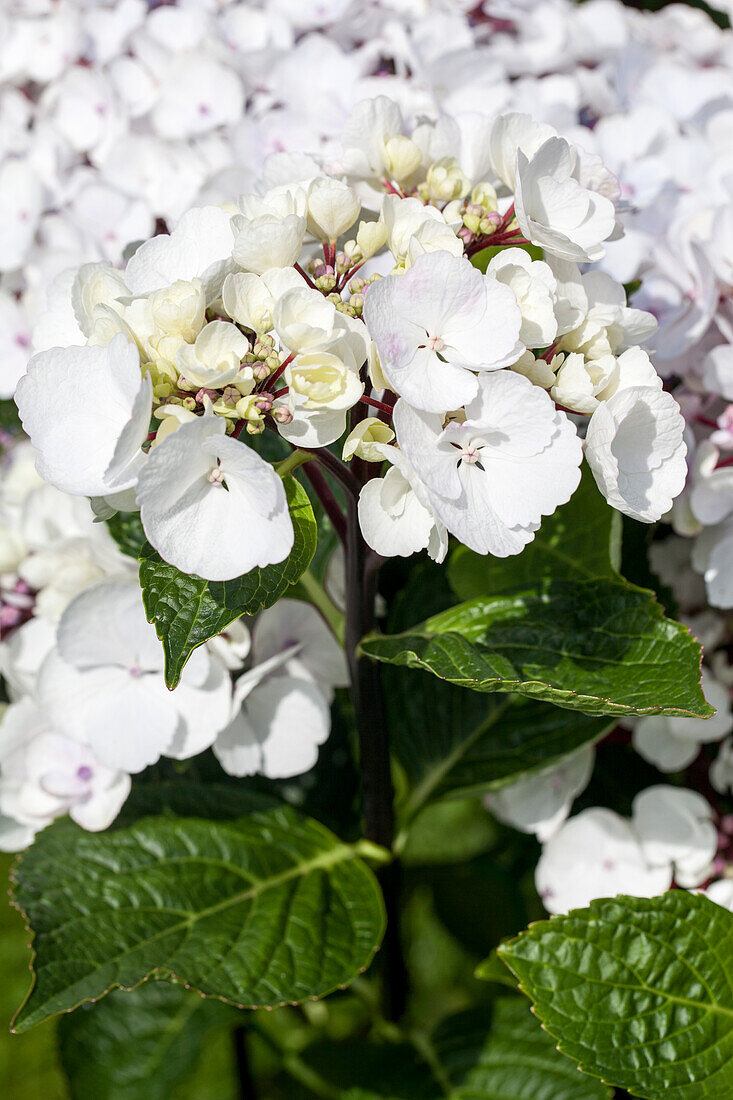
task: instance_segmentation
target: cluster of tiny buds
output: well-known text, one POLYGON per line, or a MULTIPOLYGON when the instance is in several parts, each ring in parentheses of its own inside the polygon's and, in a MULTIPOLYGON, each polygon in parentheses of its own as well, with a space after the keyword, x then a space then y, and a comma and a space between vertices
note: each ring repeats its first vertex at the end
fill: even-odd
POLYGON ((502 224, 503 220, 497 209, 497 200, 495 190, 491 184, 484 182, 476 185, 465 202, 462 212, 462 227, 458 235, 467 243, 478 236, 491 236, 502 224))
POLYGON ((274 339, 269 335, 265 334, 256 338, 251 351, 246 354, 243 359, 243 364, 251 365, 254 378, 259 382, 263 381, 280 368, 282 360, 274 348, 274 339))

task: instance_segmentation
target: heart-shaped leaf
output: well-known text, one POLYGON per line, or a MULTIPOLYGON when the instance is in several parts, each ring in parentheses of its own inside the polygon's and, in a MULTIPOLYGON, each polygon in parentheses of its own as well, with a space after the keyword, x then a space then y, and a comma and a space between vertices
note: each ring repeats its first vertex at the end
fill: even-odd
POLYGON ((586 1071, 649 1100, 732 1100, 733 1086, 733 914, 704 897, 677 890, 655 898, 620 897, 595 901, 587 908, 534 924, 518 937, 497 950, 534 1003, 534 1010, 564 1052, 586 1071))
POLYGON ((375 877, 358 856, 366 847, 342 843, 318 822, 302 818, 285 807, 226 823, 189 819, 146 818, 128 829, 93 835, 64 822, 44 830, 16 866, 14 898, 34 934, 34 984, 13 1025, 19 1032, 54 1014, 98 998, 116 987, 131 988, 154 975, 189 984, 203 993, 243 1007, 270 1006, 322 996, 347 983, 367 967, 379 945, 384 927, 383 901, 375 877))

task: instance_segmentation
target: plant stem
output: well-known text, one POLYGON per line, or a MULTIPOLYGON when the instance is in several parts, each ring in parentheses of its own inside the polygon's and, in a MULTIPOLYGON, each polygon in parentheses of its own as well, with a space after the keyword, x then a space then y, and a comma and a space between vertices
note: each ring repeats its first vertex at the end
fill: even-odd
POLYGON ((347 503, 346 572, 346 650, 351 676, 353 701, 358 730, 365 837, 384 848, 391 848, 394 834, 394 813, 388 736, 383 703, 380 671, 377 663, 357 655, 360 639, 374 627, 375 574, 367 575, 368 548, 361 535, 354 497, 349 497, 347 503))
POLYGON ((238 1082, 238 1094, 239 1100, 256 1100, 255 1084, 250 1071, 246 1042, 246 1029, 243 1025, 239 1025, 234 1028, 232 1033, 234 1048, 238 1082))
POLYGON ((323 587, 310 570, 306 570, 298 582, 307 598, 317 609, 330 627, 338 641, 343 644, 345 633, 345 622, 343 614, 332 601, 323 587))
POLYGON ((296 449, 286 458, 276 465, 275 470, 278 475, 283 479, 294 471, 298 467, 312 460, 314 456, 311 452, 296 449))
POLYGON ((346 519, 322 471, 317 464, 304 469, 304 473, 311 485, 333 526, 341 542, 345 542, 346 532, 346 519))
MULTIPOLYGON (((346 652, 351 675, 352 693, 358 736, 364 831, 367 839, 387 849, 392 849, 395 827, 394 804, 388 733, 381 682, 381 670, 378 664, 358 655, 359 642, 375 625, 374 610, 378 559, 371 554, 361 534, 356 507, 357 495, 347 494, 346 581, 346 652)), ((385 901, 387 924, 381 955, 385 1013, 388 1019, 397 1020, 404 1014, 407 994, 407 975, 402 949, 400 927, 400 905, 401 868, 396 860, 378 872, 385 901)))

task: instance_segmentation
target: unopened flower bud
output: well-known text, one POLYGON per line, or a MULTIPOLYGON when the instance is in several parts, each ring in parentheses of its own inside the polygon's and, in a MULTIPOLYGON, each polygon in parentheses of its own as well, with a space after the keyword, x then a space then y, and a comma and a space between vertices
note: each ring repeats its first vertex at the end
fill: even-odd
POLYGON ((496 212, 493 212, 482 218, 479 224, 479 230, 484 235, 488 235, 495 232, 502 220, 500 215, 496 212))
POLYGON ((253 376, 258 381, 262 381, 269 377, 271 373, 268 363, 260 361, 257 365, 253 367, 253 376))
POLYGON ((495 189, 492 184, 486 181, 482 181, 475 185, 470 196, 470 204, 482 207, 482 212, 491 212, 497 210, 497 198, 495 189))
POLYGON ((334 268, 329 264, 325 263, 321 263, 316 265, 313 272, 316 278, 322 278, 323 276, 334 275, 334 268))
POLYGON ((356 243, 363 259, 368 259, 378 251, 386 242, 388 233, 386 224, 381 220, 372 222, 362 221, 359 225, 356 236, 356 243))
POLYGON ((254 408, 264 415, 271 410, 273 402, 273 395, 264 391, 263 393, 258 394, 254 403, 254 408))
POLYGON ((406 179, 421 165, 422 155, 420 148, 410 139, 399 134, 386 140, 383 145, 383 161, 387 178, 399 182, 406 179))
POLYGON ((429 167, 424 187, 427 199, 434 202, 448 202, 461 198, 468 192, 470 185, 469 181, 462 171, 457 161, 451 157, 442 157, 429 167))
POLYGON ((293 421, 293 415, 289 408, 285 405, 279 405, 272 410, 272 416, 279 424, 286 425, 293 421))
POLYGON ((235 386, 229 385, 224 388, 221 397, 223 402, 234 407, 241 396, 239 391, 235 386))
POLYGON ((463 235, 464 230, 471 234, 478 234, 480 230, 481 215, 477 214, 467 213, 463 215, 463 226, 458 235, 463 235))
POLYGON ((317 289, 326 292, 331 291, 336 286, 337 280, 335 274, 326 274, 315 278, 314 282, 317 289))
POLYGON ((312 183, 308 191, 307 202, 307 212, 308 230, 318 239, 324 241, 334 241, 354 224, 361 209, 361 203, 356 193, 349 185, 338 179, 327 177, 318 177, 312 183))
POLYGON ((216 390, 203 387, 197 391, 195 397, 198 404, 203 404, 206 397, 213 401, 218 400, 219 396, 216 390))
POLYGON ((395 438, 395 434, 392 429, 377 417, 368 417, 358 424, 347 437, 343 446, 342 457, 344 461, 349 461, 355 456, 370 462, 384 462, 384 455, 379 447, 391 443, 395 438))
POLYGON ((246 425, 246 432, 251 435, 263 434, 265 428, 264 421, 260 420, 256 421, 248 421, 246 425))
POLYGON ((197 408, 197 400, 193 397, 186 397, 179 402, 186 410, 193 411, 197 408))

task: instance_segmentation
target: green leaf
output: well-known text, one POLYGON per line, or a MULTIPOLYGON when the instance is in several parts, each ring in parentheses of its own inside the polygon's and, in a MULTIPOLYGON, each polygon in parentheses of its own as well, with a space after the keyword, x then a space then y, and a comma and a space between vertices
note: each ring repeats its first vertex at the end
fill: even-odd
POLYGON ((733 1093, 733 914, 702 896, 676 890, 656 898, 621 897, 595 901, 587 908, 537 923, 498 951, 519 979, 522 988, 534 1002, 534 1010, 564 1052, 587 1072, 650 1100, 731 1100, 733 1093))
POLYGON ((588 468, 584 466, 581 484, 569 502, 544 520, 533 541, 518 555, 506 558, 496 558, 490 555, 480 555, 459 544, 451 555, 448 567, 448 575, 451 586, 460 600, 469 600, 484 596, 497 596, 513 590, 532 588, 543 579, 584 581, 596 577, 616 578, 620 564, 622 522, 620 513, 609 507, 600 493, 588 468))
POLYGON ((284 562, 256 569, 243 576, 226 582, 214 582, 183 573, 167 563, 146 543, 141 554, 140 581, 146 613, 164 647, 166 685, 172 689, 177 685, 186 662, 194 649, 218 634, 243 614, 252 614, 275 603, 298 580, 308 567, 316 548, 316 524, 306 492, 296 479, 288 478, 285 483, 295 536, 293 549, 284 562))
POLYGON ((667 619, 652 594, 622 582, 600 578, 584 582, 552 581, 534 590, 494 598, 486 597, 463 603, 404 633, 390 636, 370 635, 361 641, 361 652, 375 660, 426 670, 445 681, 480 692, 512 692, 592 715, 662 714, 707 717, 714 711, 705 701, 700 684, 701 648, 684 626, 667 619))
POLYGON ((443 801, 427 805, 420 811, 411 823, 404 847, 400 853, 402 863, 408 866, 427 866, 466 861, 494 847, 499 837, 497 824, 483 806, 480 799, 465 798, 459 800, 443 801))
POLYGON ((21 432, 22 428, 17 407, 12 399, 0 400, 0 429, 7 432, 14 434, 21 432))
POLYGON ((146 539, 139 512, 117 512, 105 522, 112 537, 123 553, 138 560, 146 544, 146 539))
POLYGON ((435 1055, 453 1089, 448 1094, 451 1100, 608 1100, 610 1092, 603 1084, 581 1074, 571 1062, 557 1051, 551 1038, 542 1030, 525 1002, 515 997, 501 997, 489 1008, 462 1012, 441 1023, 432 1038, 435 1055))
POLYGON ((369 965, 384 932, 383 900, 374 876, 358 857, 366 846, 344 844, 321 825, 282 807, 228 824, 188 819, 147 818, 132 827, 107 834, 89 834, 65 821, 44 831, 16 866, 15 900, 33 930, 35 982, 14 1023, 20 1032, 52 1015, 100 997, 115 987, 132 988, 152 975, 189 984, 203 993, 243 1007, 271 1006, 323 996, 348 982, 369 965))
POLYGON ((405 812, 410 815, 428 800, 447 796, 460 797, 498 789, 548 767, 584 745, 600 738, 614 724, 606 718, 589 716, 555 707, 536 699, 489 699, 477 692, 469 692, 433 677, 416 677, 408 672, 409 684, 397 690, 401 670, 391 670, 385 679, 393 749, 404 769, 413 788, 405 812))
POLYGON ((432 1073, 413 1046, 405 1042, 374 1042, 353 1040, 339 1042, 317 1041, 310 1044, 301 1054, 302 1061, 324 1081, 337 1090, 339 1096, 345 1095, 351 1099, 352 1093, 373 1100, 425 1100, 439 1095, 432 1073))
POLYGON ((498 954, 498 949, 494 949, 487 958, 478 965, 475 971, 475 978, 489 983, 507 986, 513 989, 517 989, 517 980, 498 954))
POLYGON ((540 1027, 523 998, 503 996, 488 1007, 464 1011, 444 1019, 430 1038, 414 1035, 414 1048, 404 1043, 351 1042, 347 1043, 314 1042, 300 1057, 337 1096, 365 1100, 575 1100, 608 1100, 610 1093, 604 1085, 580 1073, 571 1062, 556 1050, 553 1041, 540 1027))
POLYGON ((233 1024, 238 1018, 237 1011, 216 1001, 204 1000, 179 986, 164 982, 152 981, 136 990, 114 992, 101 1002, 60 1018, 58 1033, 61 1063, 69 1082, 69 1100, 169 1100, 173 1089, 187 1078, 197 1063, 204 1040, 212 1029, 233 1024))
MULTIPOLYGON (((511 701, 471 691, 409 669, 388 666, 383 672, 386 705, 393 749, 412 789, 402 810, 407 819, 428 801, 449 796, 463 797, 496 789, 550 766, 578 748, 601 737, 613 724, 611 720, 559 709, 541 701, 514 697, 511 701)), ((425 611, 426 600, 430 600, 430 611, 449 607, 453 599, 445 581, 445 571, 421 565, 413 572, 395 600, 389 620, 390 629, 404 630, 415 622, 415 608, 425 611)))
POLYGON ((174 817, 199 817, 208 820, 233 820, 249 814, 274 808, 282 802, 271 795, 252 788, 241 782, 228 784, 222 783, 204 783, 185 779, 162 782, 142 782, 136 779, 120 814, 114 823, 113 828, 128 826, 143 817, 162 815, 174 817))
MULTIPOLYGON (((497 255, 504 251, 507 245, 498 245, 496 246, 489 246, 474 254, 471 259, 471 263, 480 270, 485 273, 491 260, 497 255)), ((544 257, 544 252, 540 247, 529 243, 518 244, 512 246, 521 248, 529 254, 532 260, 542 260, 544 257)))

